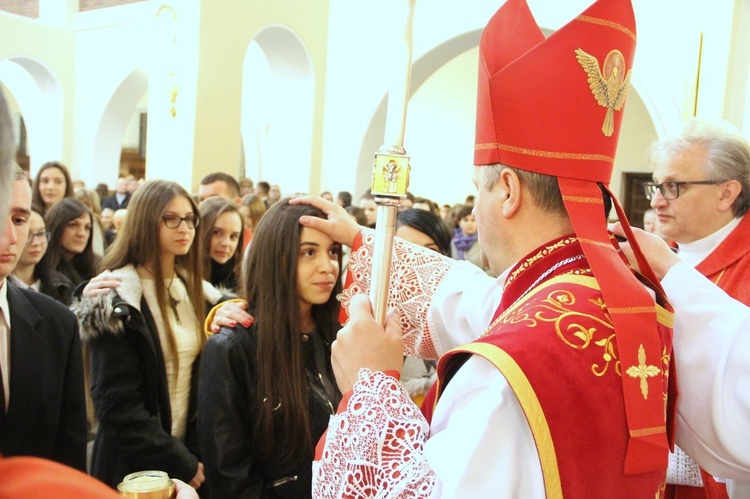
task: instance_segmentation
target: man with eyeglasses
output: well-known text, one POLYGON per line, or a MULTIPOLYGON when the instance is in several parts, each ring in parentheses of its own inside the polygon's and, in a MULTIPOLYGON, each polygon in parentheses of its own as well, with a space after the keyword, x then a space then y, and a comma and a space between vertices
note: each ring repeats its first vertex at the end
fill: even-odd
MULTIPOLYGON (((679 257, 736 299, 750 306, 750 217, 744 216, 750 206, 750 147, 743 137, 716 124, 701 120, 691 120, 679 136, 654 143, 649 152, 649 161, 654 169, 653 182, 644 183, 645 193, 658 217, 660 230, 669 239, 676 243, 679 257)), ((685 454, 679 448, 672 457, 671 468, 687 471, 671 474, 677 493, 697 493, 696 487, 703 487, 707 497, 721 497, 723 485, 714 483, 713 477, 704 472, 685 454)), ((689 391, 682 396, 691 397, 689 391)), ((699 399, 694 403, 705 403, 699 399)))

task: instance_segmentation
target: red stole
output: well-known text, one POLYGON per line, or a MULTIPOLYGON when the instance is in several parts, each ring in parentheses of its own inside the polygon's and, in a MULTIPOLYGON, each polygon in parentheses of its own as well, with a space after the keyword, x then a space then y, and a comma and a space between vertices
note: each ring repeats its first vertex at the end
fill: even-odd
POLYGON ((695 269, 708 278, 735 299, 750 307, 750 255, 750 215, 746 215, 739 224, 713 252, 704 259, 695 269))
MULTIPOLYGON (((591 275, 580 245, 574 237, 567 237, 541 247, 519 263, 509 275, 501 304, 491 325, 483 336, 475 342, 447 353, 441 358, 438 368, 439 384, 438 393, 471 354, 482 355, 501 371, 516 394, 529 422, 538 450, 548 497, 656 497, 663 491, 667 461, 662 471, 625 475, 624 471, 628 434, 620 375, 662 377, 662 392, 646 394, 665 400, 665 413, 673 414, 673 406, 667 407, 668 376, 671 362, 671 338, 672 314, 659 306, 657 312, 662 351, 644 352, 639 366, 624 366, 619 363, 612 322, 595 279, 591 275)), ((666 424, 653 432, 666 431, 666 424)), ((659 297, 659 305, 665 304, 663 297, 659 297)))

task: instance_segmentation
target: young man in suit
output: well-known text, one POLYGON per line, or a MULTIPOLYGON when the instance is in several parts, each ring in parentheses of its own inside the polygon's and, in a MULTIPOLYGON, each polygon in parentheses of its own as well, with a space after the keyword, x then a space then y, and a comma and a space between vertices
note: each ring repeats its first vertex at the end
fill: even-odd
POLYGON ((31 200, 31 189, 22 171, 16 165, 9 196, 10 204, 0 236, 0 381, 0 454, 7 457, 16 455, 35 456, 54 460, 85 472, 86 461, 86 423, 82 355, 77 321, 72 313, 60 303, 38 292, 19 289, 6 279, 17 263, 27 239, 31 200))

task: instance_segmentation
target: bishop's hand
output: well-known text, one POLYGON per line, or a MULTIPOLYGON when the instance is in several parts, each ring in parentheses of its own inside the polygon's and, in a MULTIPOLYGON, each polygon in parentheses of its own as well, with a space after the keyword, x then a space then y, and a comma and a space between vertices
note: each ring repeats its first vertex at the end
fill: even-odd
POLYGON ((357 381, 359 370, 365 368, 375 371, 395 371, 400 373, 403 365, 403 345, 401 328, 394 313, 390 313, 387 318, 385 329, 374 319, 368 297, 362 294, 353 296, 348 310, 350 317, 349 321, 339 332, 336 340, 332 346, 332 364, 335 377, 341 393, 347 393, 357 381))

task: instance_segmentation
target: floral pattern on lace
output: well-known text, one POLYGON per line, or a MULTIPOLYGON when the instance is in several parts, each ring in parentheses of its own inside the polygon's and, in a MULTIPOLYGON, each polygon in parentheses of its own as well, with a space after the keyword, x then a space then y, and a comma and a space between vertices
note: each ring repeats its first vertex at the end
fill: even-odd
POLYGON ((312 496, 316 498, 428 498, 435 485, 435 475, 422 452, 429 433, 429 424, 396 379, 381 372, 372 372, 367 369, 360 369, 359 380, 355 385, 345 411, 331 418, 321 459, 313 462, 313 479, 312 496))
MULTIPOLYGON (((428 320, 428 312, 431 298, 438 286, 452 266, 451 260, 435 251, 395 239, 388 299, 388 308, 396 308, 402 330, 405 351, 408 355, 430 360, 438 360, 438 355, 428 320)), ((354 294, 369 293, 374 250, 375 234, 373 230, 362 230, 362 245, 351 253, 349 264, 349 273, 354 282, 338 296, 343 306, 348 309, 349 302, 354 294)))

